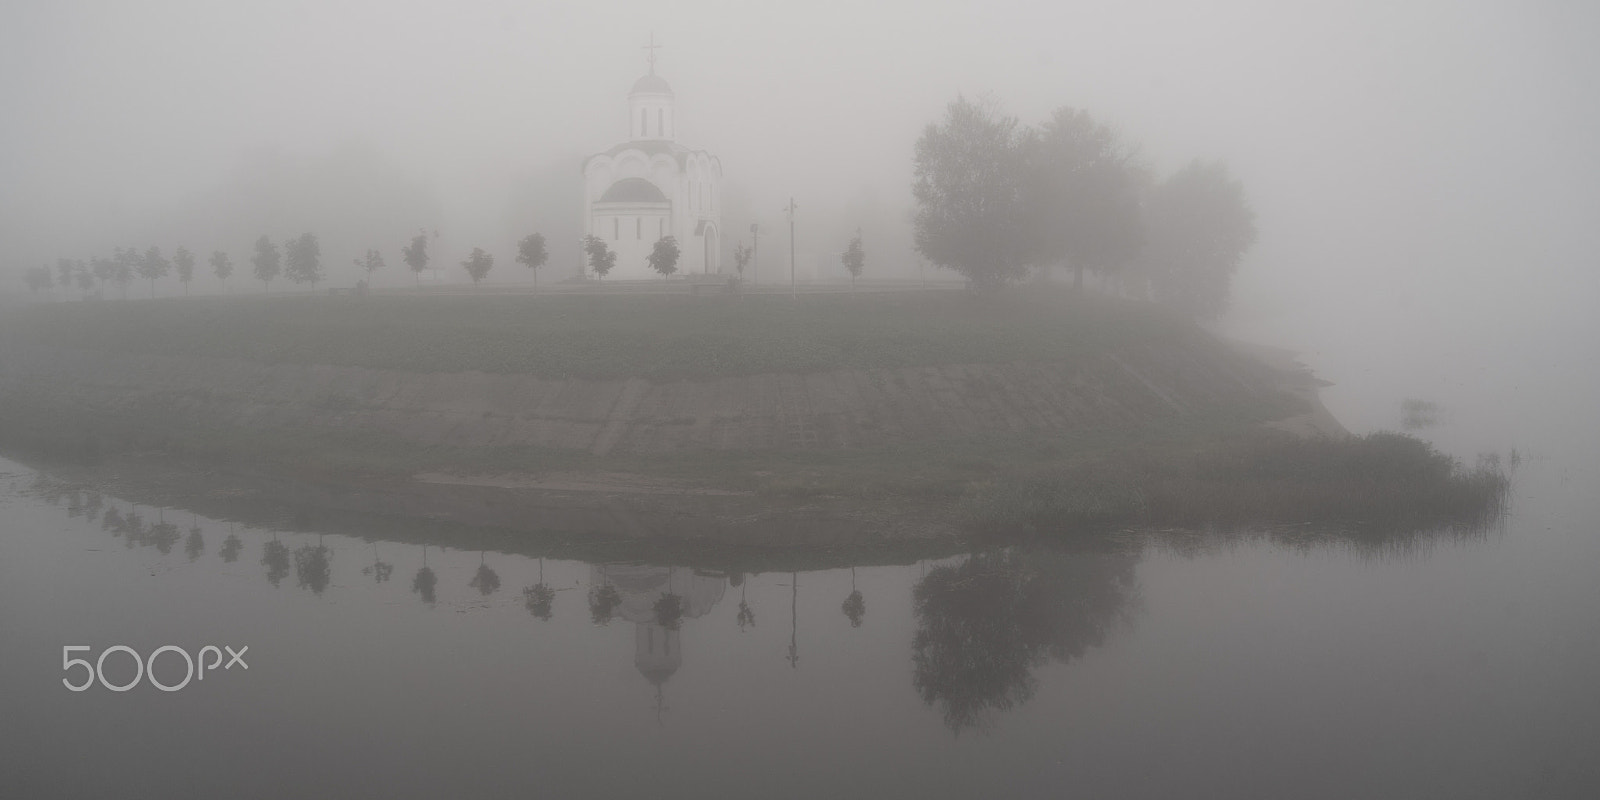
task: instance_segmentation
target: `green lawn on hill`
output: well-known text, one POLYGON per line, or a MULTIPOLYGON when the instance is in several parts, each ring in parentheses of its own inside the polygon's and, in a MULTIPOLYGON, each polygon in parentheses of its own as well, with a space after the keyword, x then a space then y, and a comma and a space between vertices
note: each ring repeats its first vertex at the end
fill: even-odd
POLYGON ((995 296, 949 291, 859 295, 708 297, 601 295, 571 296, 491 295, 480 296, 216 297, 41 304, 8 315, 0 324, 0 337, 12 343, 174 355, 237 358, 272 363, 314 363, 430 372, 471 370, 552 377, 681 379, 769 373, 1061 359, 1128 343, 1168 340, 1198 332, 1192 324, 1147 304, 1030 287, 995 296))

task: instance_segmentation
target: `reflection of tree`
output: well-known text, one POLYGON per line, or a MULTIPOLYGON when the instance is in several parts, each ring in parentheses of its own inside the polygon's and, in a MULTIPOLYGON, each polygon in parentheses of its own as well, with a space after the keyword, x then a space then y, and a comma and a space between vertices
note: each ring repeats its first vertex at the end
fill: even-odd
POLYGON ((684 616, 685 610, 682 596, 671 592, 663 592, 660 598, 656 600, 652 607, 656 624, 669 631, 677 631, 684 616))
POLYGON ((736 618, 737 623, 741 632, 748 626, 753 628, 755 624, 755 616, 746 601, 745 596, 746 587, 744 585, 743 581, 740 581, 741 595, 736 618))
POLYGON ((591 587, 588 599, 592 622, 597 625, 606 625, 612 620, 617 609, 622 604, 622 598, 616 587, 611 584, 607 575, 605 566, 601 565, 600 569, 603 582, 599 587, 591 587))
POLYGON ((316 595, 320 595, 327 587, 331 580, 331 568, 328 548, 322 544, 320 536, 317 545, 305 545, 295 550, 294 561, 297 580, 300 587, 309 589, 316 595))
POLYGON ((278 587, 283 578, 287 576, 290 570, 290 554, 287 546, 278 541, 275 534, 273 539, 267 542, 264 547, 261 563, 267 567, 267 578, 274 587, 278 587))
POLYGON ((855 567, 851 567, 852 590, 842 605, 842 611, 849 620, 852 627, 859 628, 866 612, 863 594, 856 587, 855 567))
POLYGON ((524 589, 525 605, 528 611, 535 617, 546 622, 552 618, 553 609, 554 590, 544 581, 543 570, 543 559, 539 558, 539 579, 537 583, 524 589))
POLYGON ((191 562, 195 561, 204 552, 205 544, 201 528, 196 523, 190 530, 189 534, 185 541, 185 552, 191 562))
POLYGON ((918 627, 913 640, 913 685, 926 704, 942 706, 945 723, 956 731, 986 723, 992 712, 1003 712, 1028 701, 1035 691, 1034 669, 1052 659, 1064 662, 1103 642, 1108 632, 1127 614, 1136 593, 1132 575, 1137 556, 1127 554, 1093 555, 1038 551, 1005 550, 972 555, 960 564, 935 567, 913 589, 914 611, 918 627))
POLYGON ((387 581, 391 576, 393 569, 393 565, 382 561, 378 556, 377 543, 373 542, 374 563, 362 569, 363 574, 373 577, 376 583, 382 583, 387 581))
POLYGON ((432 605, 436 599, 435 588, 437 584, 437 577, 427 564, 427 545, 423 546, 423 564, 414 577, 412 587, 413 592, 419 594, 424 602, 432 605))
POLYGON ((137 506, 133 506, 125 517, 120 530, 124 537, 125 546, 129 548, 143 543, 145 538, 145 531, 142 518, 137 511, 137 506))
POLYGON ((488 596, 499 589, 501 582, 499 576, 493 569, 488 567, 485 560, 486 556, 485 552, 480 552, 480 565, 469 585, 479 591, 481 595, 488 596))
POLYGON ((231 522, 230 525, 230 533, 225 539, 219 553, 220 557, 227 563, 233 563, 237 558, 242 548, 242 542, 238 536, 231 531, 231 522))
POLYGON ((158 509, 160 521, 152 525, 145 534, 144 543, 153 544, 162 555, 169 554, 181 537, 177 525, 164 521, 164 509, 158 509))

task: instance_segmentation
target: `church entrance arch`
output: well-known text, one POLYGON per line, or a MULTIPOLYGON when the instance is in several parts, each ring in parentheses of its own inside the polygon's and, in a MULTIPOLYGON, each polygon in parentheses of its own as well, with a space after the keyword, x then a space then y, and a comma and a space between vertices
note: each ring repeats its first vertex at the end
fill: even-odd
POLYGON ((708 274, 719 272, 719 238, 717 228, 709 223, 705 228, 704 239, 704 272, 708 274))

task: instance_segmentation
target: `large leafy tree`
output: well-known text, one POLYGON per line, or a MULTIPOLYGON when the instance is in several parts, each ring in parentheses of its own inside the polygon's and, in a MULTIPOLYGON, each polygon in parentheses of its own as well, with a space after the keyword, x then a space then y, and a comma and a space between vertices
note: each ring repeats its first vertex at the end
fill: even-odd
POLYGON ((97 283, 101 286, 115 278, 117 267, 114 259, 97 257, 90 258, 91 270, 97 283))
POLYGON ((420 288, 420 273, 426 269, 429 263, 428 238, 425 232, 413 237, 409 245, 402 248, 403 259, 414 273, 417 284, 420 288))
POLYGON ((600 237, 591 234, 584 238, 584 249, 587 255, 589 266, 602 280, 615 265, 616 253, 610 249, 600 237))
POLYGON ((263 235, 254 244, 255 251, 252 257, 253 270, 256 279, 263 281, 265 290, 270 291, 270 282, 280 274, 282 265, 282 258, 278 247, 267 236, 263 235))
POLYGON ((74 276, 78 287, 83 295, 87 296, 91 289, 95 288, 95 276, 88 263, 79 259, 76 263, 76 268, 74 276))
POLYGON ((655 241, 652 251, 647 260, 652 269, 656 271, 664 277, 669 276, 677 271, 677 263, 680 256, 680 249, 674 236, 667 236, 655 241))
POLYGON ((1242 257, 1256 241, 1255 217, 1241 183, 1232 177, 1224 163, 1195 160, 1153 189, 1146 208, 1147 242, 1141 261, 1156 299, 1201 318, 1214 318, 1226 307, 1232 278, 1242 257))
POLYGON ((50 290, 54 284, 49 267, 47 265, 28 269, 25 275, 26 283, 30 293, 35 294, 42 290, 50 290))
POLYGON ((285 276, 295 283, 309 282, 314 289, 323 274, 319 241, 314 233, 306 232, 286 243, 285 248, 286 257, 285 276))
POLYGON ((541 233, 532 233, 519 241, 516 261, 528 267, 533 273, 535 287, 537 284, 538 271, 548 260, 548 253, 545 239, 541 233))
POLYGON ((58 277, 54 282, 64 287, 70 287, 73 280, 73 275, 76 263, 74 260, 66 258, 58 258, 56 264, 58 277))
POLYGON ((151 291, 151 296, 153 299, 155 281, 169 273, 171 266, 170 262, 164 257, 158 246, 151 246, 144 253, 138 264, 138 275, 150 281, 151 291))
POLYGON ((1109 127, 1096 121, 1085 111, 1061 107, 1030 141, 1029 173, 1033 180, 1031 206, 1041 261, 1064 264, 1074 270, 1074 288, 1082 288, 1085 269, 1105 273, 1119 269, 1137 255, 1143 238, 1138 190, 1140 172, 1135 161, 1136 152, 1109 127))
POLYGON ((917 203, 913 230, 916 249, 934 263, 955 270, 980 288, 995 289, 1025 276, 1037 250, 1029 236, 1026 151, 1030 135, 1019 127, 1015 118, 1000 115, 991 105, 959 97, 948 106, 942 123, 929 125, 915 145, 913 194, 917 203))
POLYGON ((474 247, 470 255, 461 263, 476 287, 486 276, 493 266, 493 256, 479 247, 474 247))

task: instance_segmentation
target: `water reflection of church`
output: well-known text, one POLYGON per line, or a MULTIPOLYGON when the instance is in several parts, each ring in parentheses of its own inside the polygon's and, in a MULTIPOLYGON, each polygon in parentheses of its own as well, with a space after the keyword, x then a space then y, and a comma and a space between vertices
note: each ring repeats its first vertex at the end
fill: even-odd
POLYGON ((678 567, 625 565, 591 566, 591 585, 599 586, 608 583, 616 589, 621 599, 617 614, 635 625, 635 666, 648 681, 659 689, 680 667, 683 659, 680 632, 682 621, 701 617, 710 611, 723 597, 728 581, 725 575, 678 567))

